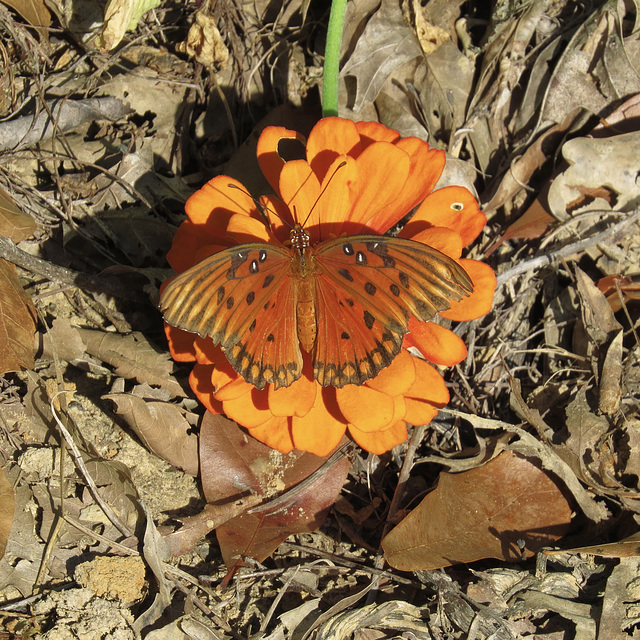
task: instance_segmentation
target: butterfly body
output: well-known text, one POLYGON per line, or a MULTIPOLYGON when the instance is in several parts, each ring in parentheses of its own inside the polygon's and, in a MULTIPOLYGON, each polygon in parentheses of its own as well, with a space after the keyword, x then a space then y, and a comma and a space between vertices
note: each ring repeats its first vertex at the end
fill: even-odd
POLYGON ((311 354, 315 379, 323 386, 341 387, 347 384, 362 384, 391 363, 400 350, 410 315, 429 321, 439 311, 449 308, 451 300, 459 300, 473 290, 467 273, 452 259, 432 248, 414 241, 386 236, 368 235, 343 236, 311 244, 305 231, 296 226, 286 245, 256 242, 226 249, 207 258, 173 279, 161 294, 160 305, 168 324, 208 337, 221 346, 235 371, 259 388, 272 383, 276 388, 289 386, 302 375, 303 357, 300 349, 311 354))

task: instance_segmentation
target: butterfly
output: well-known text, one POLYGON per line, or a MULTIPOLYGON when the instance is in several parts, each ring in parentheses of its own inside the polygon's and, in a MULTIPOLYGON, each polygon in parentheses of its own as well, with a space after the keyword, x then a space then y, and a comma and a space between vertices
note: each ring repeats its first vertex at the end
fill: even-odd
POLYGON ((168 324, 212 340, 221 347, 232 368, 248 382, 260 389, 271 383, 275 389, 289 386, 302 375, 303 359, 301 349, 312 354, 314 379, 321 385, 339 387, 349 384, 361 385, 389 365, 400 351, 411 314, 424 322, 473 291, 472 283, 467 273, 457 262, 435 249, 416 241, 391 236, 365 235, 340 236, 312 244, 306 231, 298 224, 291 230, 289 242, 284 244, 254 242, 231 247, 212 255, 174 278, 162 292, 159 305, 168 324))

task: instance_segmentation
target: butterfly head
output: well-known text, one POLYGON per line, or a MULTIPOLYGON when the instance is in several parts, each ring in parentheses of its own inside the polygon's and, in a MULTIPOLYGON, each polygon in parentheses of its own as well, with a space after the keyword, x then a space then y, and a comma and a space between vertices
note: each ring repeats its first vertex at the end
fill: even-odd
POLYGON ((306 231, 298 224, 290 231, 290 237, 289 241, 292 247, 298 250, 302 255, 304 252, 304 250, 310 246, 310 237, 306 231))

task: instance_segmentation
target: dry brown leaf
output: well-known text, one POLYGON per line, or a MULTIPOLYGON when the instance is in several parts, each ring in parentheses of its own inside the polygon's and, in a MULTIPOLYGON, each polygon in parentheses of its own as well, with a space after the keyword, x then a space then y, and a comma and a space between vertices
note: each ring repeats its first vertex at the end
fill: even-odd
POLYGON ((200 466, 203 490, 208 503, 200 514, 182 519, 183 528, 164 537, 172 555, 176 556, 190 552, 197 541, 214 529, 223 532, 219 538, 223 555, 230 568, 235 564, 234 554, 240 553, 260 559, 269 556, 287 536, 298 531, 311 531, 318 527, 340 491, 350 465, 349 458, 332 457, 331 462, 308 453, 294 452, 285 456, 261 443, 250 436, 235 423, 221 416, 207 412, 202 421, 200 435, 200 466), (309 478, 326 462, 328 467, 318 472, 318 478, 309 478), (264 502, 270 497, 276 497, 272 502, 264 502), (253 513, 246 513, 250 508, 255 508, 253 513))
POLYGON ((31 369, 34 364, 34 342, 33 337, 35 330, 35 309, 31 300, 22 288, 17 278, 15 266, 5 261, 0 259, 0 374, 10 371, 15 371, 22 368, 31 369))
POLYGON ((572 509, 551 477, 527 459, 508 451, 479 468, 459 474, 441 474, 438 486, 382 541, 385 556, 390 565, 398 569, 410 571, 438 568, 490 557, 516 562, 530 556, 542 547, 551 544, 566 533, 570 525, 572 509))
POLYGON ((637 31, 623 29, 627 10, 624 4, 606 1, 590 13, 586 19, 581 20, 552 72, 542 106, 538 110, 539 121, 543 127, 547 122, 561 122, 570 111, 577 107, 584 109, 593 114, 603 114, 609 105, 614 104, 623 96, 630 96, 640 91, 640 80, 636 69, 637 31))
POLYGON ((189 433, 192 425, 186 419, 183 411, 177 406, 169 403, 157 402, 148 402, 130 394, 108 394, 102 397, 111 400, 115 403, 118 415, 122 416, 149 449, 169 463, 182 469, 187 473, 197 477, 199 468, 198 459, 198 436, 194 433, 189 433))
POLYGON ((4 471, 0 469, 0 558, 3 558, 12 526, 14 517, 15 501, 13 489, 10 483, 6 477, 4 471))
POLYGON ((406 62, 422 55, 422 51, 414 31, 408 25, 403 16, 398 3, 393 0, 383 0, 380 7, 368 22, 362 34, 358 37, 354 51, 344 66, 341 75, 354 77, 358 85, 353 106, 354 112, 360 112, 365 104, 373 102, 384 84, 393 71, 406 62))
POLYGON ((104 21, 102 32, 96 40, 96 46, 106 51, 110 51, 118 45, 127 31, 135 29, 139 21, 146 12, 160 5, 160 0, 108 0, 105 10, 104 21))
MULTIPOLYGON (((524 186, 529 184, 533 176, 553 155, 562 138, 573 128, 578 120, 580 110, 576 109, 567 115, 565 121, 546 130, 531 144, 521 156, 515 159, 503 177, 496 191, 489 202, 482 207, 483 212, 487 215, 508 203, 524 186)), ((539 196, 536 200, 537 208, 542 207, 539 196)), ((519 222, 515 221, 507 230, 507 234, 512 227, 519 222)), ((509 237, 539 237, 537 236, 519 236, 513 235, 509 237)))
POLYGON ((20 480, 21 472, 20 467, 16 466, 12 468, 5 467, 6 476, 15 488, 15 503, 18 507, 13 514, 13 526, 8 540, 6 544, 5 555, 0 561, 0 589, 5 589, 10 585, 24 595, 31 594, 42 561, 45 545, 38 536, 34 535, 40 522, 36 522, 36 513, 27 507, 33 500, 33 494, 28 483, 24 479, 20 480))
POLYGON ((176 50, 193 58, 206 68, 219 69, 225 69, 229 55, 229 51, 216 25, 216 21, 209 3, 203 3, 195 14, 195 19, 189 30, 186 41, 176 44, 176 50))
MULTIPOLYGON (((35 27, 41 27, 45 28, 50 26, 51 22, 51 16, 43 0, 1 0, 2 3, 12 8, 18 13, 30 24, 35 27)), ((47 33, 45 29, 40 29, 39 31, 45 38, 47 33)))
POLYGON ((248 492, 254 492, 266 497, 271 497, 302 481, 323 465, 327 458, 321 458, 312 454, 295 451, 285 456, 265 445, 249 435, 234 422, 223 417, 207 412, 202 420, 200 434, 200 463, 203 492, 208 502, 218 504, 237 498, 248 492))
POLYGON ((622 309, 623 304, 626 304, 633 300, 640 300, 640 278, 637 276, 626 277, 621 275, 609 275, 598 280, 597 285, 598 289, 605 295, 614 313, 622 309))
POLYGON ((141 333, 135 332, 125 336, 84 329, 78 329, 80 337, 86 346, 86 351, 90 354, 113 366, 117 375, 126 378, 134 378, 140 382, 166 389, 173 397, 185 395, 183 389, 172 376, 175 365, 167 353, 159 353, 141 333))
POLYGON ((29 216, 25 214, 17 207, 9 194, 0 187, 0 234, 16 243, 20 242, 32 235, 36 228, 35 221, 29 216))
POLYGON ((580 479, 591 488, 601 493, 607 486, 618 487, 619 483, 615 480, 616 454, 605 437, 610 428, 609 421, 603 416, 596 414, 587 401, 587 386, 582 386, 566 409, 566 427, 569 435, 562 448, 576 459, 572 466, 580 479))
POLYGON ((595 346, 610 342, 617 333, 623 329, 615 317, 612 310, 605 297, 592 280, 579 268, 575 267, 577 291, 580 299, 583 324, 595 346))
POLYGON ((541 237, 547 230, 550 224, 556 221, 548 213, 537 198, 522 216, 508 227, 500 238, 486 251, 485 257, 488 257, 506 241, 513 239, 533 239, 541 237))
MULTIPOLYGON (((328 460, 307 453, 295 452, 284 455, 255 440, 233 422, 222 417, 207 413, 202 421, 200 437, 200 463, 203 491, 208 501, 218 504, 236 500, 242 495, 256 494, 265 498, 272 497, 301 482, 318 470, 328 460)), ((236 564, 238 553, 261 560, 269 556, 289 535, 298 532, 315 530, 322 523, 328 509, 336 499, 348 472, 350 461, 345 457, 325 471, 308 487, 299 492, 295 490, 284 495, 285 505, 279 497, 273 507, 266 503, 259 513, 243 514, 220 526, 216 530, 225 562, 229 568, 236 564)))
POLYGON ((296 492, 285 502, 264 511, 243 514, 225 523, 216 529, 216 533, 225 563, 229 569, 242 563, 243 557, 251 557, 261 562, 272 554, 285 539, 294 534, 314 531, 322 525, 330 508, 339 494, 346 479, 350 464, 349 457, 344 457, 324 471, 319 472, 317 478, 302 490, 296 492))
POLYGON ((590 554, 604 557, 617 558, 640 557, 640 531, 624 539, 615 542, 558 550, 543 550, 543 553, 550 556, 567 553, 586 554, 590 554))
POLYGON ((625 211, 633 209, 640 195, 640 189, 636 181, 637 158, 640 153, 640 132, 637 131, 608 138, 575 138, 565 143, 562 148, 562 155, 568 164, 567 168, 554 179, 550 186, 548 196, 549 210, 556 219, 563 221, 569 219, 574 210, 586 201, 586 208, 597 210, 612 209, 625 211), (599 190, 603 187, 607 187, 603 198, 599 190), (585 200, 585 195, 591 196, 585 200))

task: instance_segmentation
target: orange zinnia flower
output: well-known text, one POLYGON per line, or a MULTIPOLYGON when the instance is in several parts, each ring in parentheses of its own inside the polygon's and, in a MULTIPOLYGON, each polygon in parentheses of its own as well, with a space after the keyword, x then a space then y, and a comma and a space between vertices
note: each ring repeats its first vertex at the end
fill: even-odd
MULTIPOLYGON (((278 196, 263 196, 261 202, 270 220, 268 226, 254 201, 240 183, 226 176, 215 177, 186 202, 187 220, 180 226, 167 259, 178 274, 209 256, 231 246, 257 241, 280 244, 288 240, 291 227, 301 222, 312 243, 343 234, 384 234, 417 205, 421 205, 399 235, 435 248, 460 263, 473 282, 474 292, 439 315, 451 320, 473 320, 490 311, 495 285, 494 272, 481 262, 460 258, 463 248, 478 236, 486 221, 470 191, 461 187, 447 187, 433 191, 445 165, 445 154, 416 138, 401 138, 398 133, 376 123, 357 123, 339 118, 325 118, 315 126, 306 143, 306 160, 283 161, 277 149, 282 139, 305 140, 299 133, 278 127, 267 127, 259 138, 257 153, 260 167, 278 196)), ((406 348, 415 347, 433 364, 450 366, 462 361, 468 351, 459 336, 433 322, 421 322, 412 317, 401 351, 387 368, 361 385, 349 384, 341 388, 323 387, 314 379, 311 358, 304 353, 302 376, 287 387, 276 389, 268 383, 264 389, 254 387, 235 372, 220 348, 210 339, 165 325, 172 357, 179 361, 196 361, 189 380, 194 392, 209 411, 225 414, 267 445, 286 454, 294 448, 323 456, 335 448, 347 430, 360 447, 379 455, 407 439, 407 424, 428 424, 450 397, 440 373, 424 359, 413 355, 406 348)))

